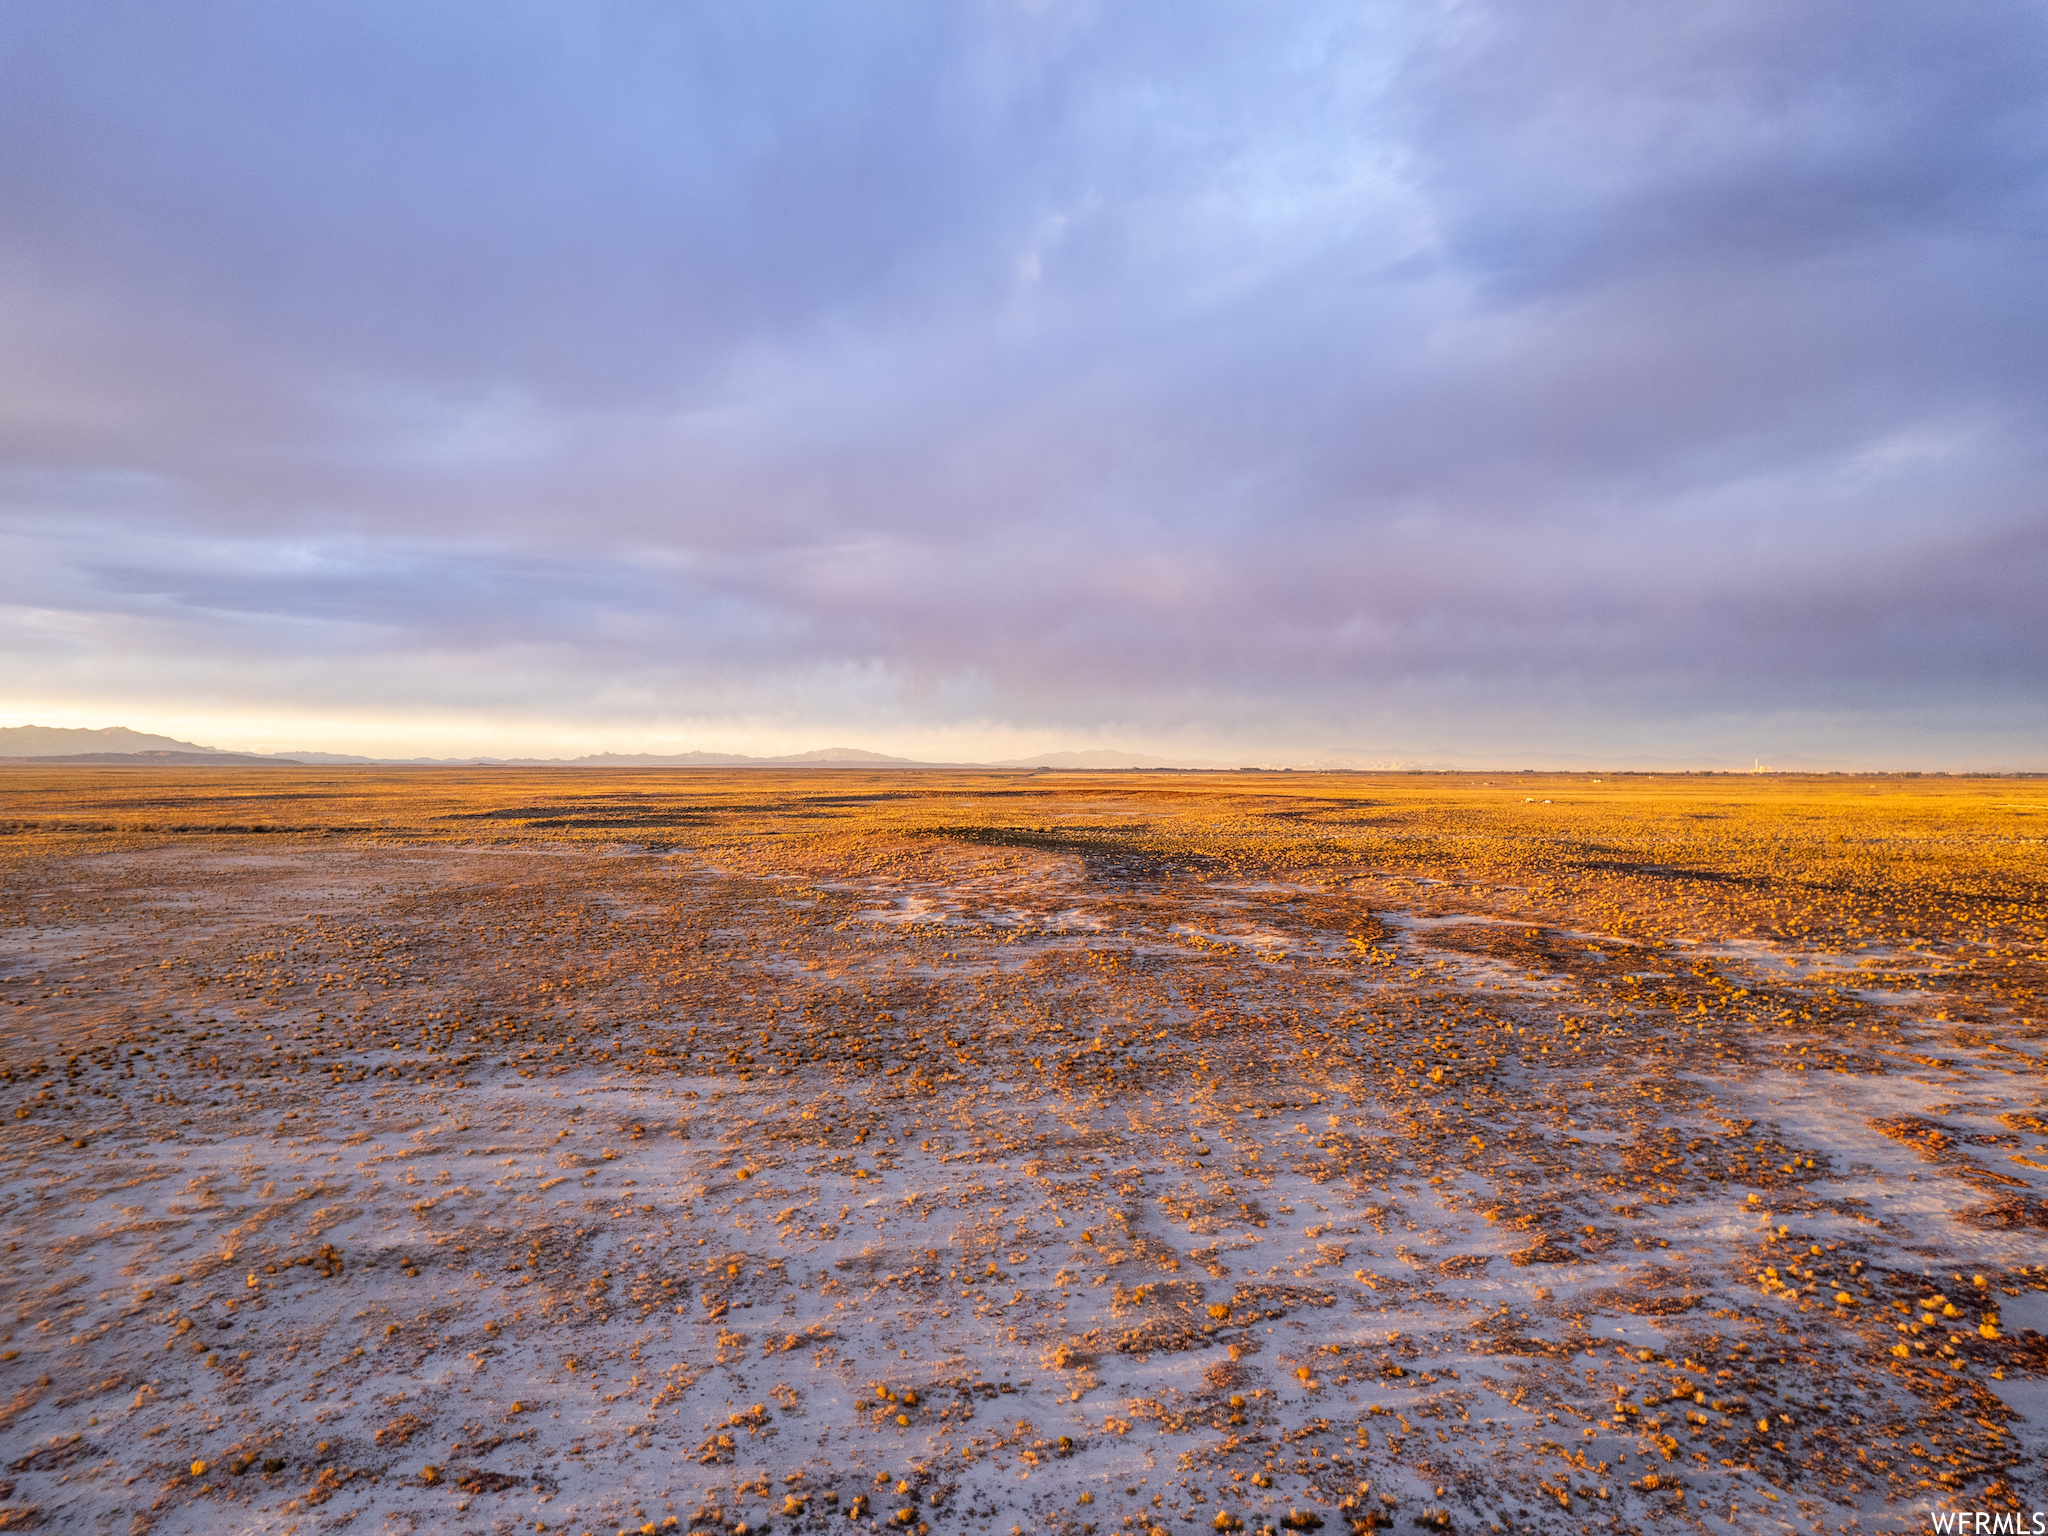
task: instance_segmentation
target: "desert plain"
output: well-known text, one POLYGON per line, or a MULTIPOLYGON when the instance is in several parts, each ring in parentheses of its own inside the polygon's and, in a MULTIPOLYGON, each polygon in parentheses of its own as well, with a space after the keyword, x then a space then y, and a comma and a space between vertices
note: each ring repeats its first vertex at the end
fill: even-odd
POLYGON ((1935 1512, 2048 1510, 2048 879, 2048 782, 2025 778, 1667 775, 35 768, 0 769, 1 1529, 95 1532, 980 1532, 1926 1530, 1935 1512))

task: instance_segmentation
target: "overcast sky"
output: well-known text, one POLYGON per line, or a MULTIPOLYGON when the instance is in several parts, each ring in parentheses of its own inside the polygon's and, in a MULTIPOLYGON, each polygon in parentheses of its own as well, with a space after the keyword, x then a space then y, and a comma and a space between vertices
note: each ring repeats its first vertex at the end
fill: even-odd
POLYGON ((223 745, 403 752, 866 748, 959 759, 1071 746, 1282 760, 1324 750, 1836 761, 1896 766, 2048 766, 2048 10, 2035 3, 1272 3, 210 4, 8 0, 0 38, 0 724, 129 725, 223 745))

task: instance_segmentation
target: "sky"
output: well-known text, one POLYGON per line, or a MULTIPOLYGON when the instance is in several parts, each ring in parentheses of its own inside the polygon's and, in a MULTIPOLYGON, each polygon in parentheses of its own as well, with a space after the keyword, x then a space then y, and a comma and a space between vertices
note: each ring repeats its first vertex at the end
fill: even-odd
POLYGON ((9 0, 0 19, 0 724, 125 725, 227 747, 429 754, 862 748, 951 761, 1099 746, 1234 761, 1413 754, 1479 761, 1734 759, 1914 768, 2048 768, 2048 8, 2031 3, 1253 3, 359 3, 324 5, 9 0))

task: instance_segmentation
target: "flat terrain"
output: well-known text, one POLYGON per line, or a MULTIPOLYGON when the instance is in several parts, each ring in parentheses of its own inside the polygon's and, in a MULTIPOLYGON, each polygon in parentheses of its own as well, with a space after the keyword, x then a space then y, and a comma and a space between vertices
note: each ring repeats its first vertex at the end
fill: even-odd
POLYGON ((1930 1509, 2048 1509, 2048 783, 1885 778, 77 768, 0 770, 1 1526, 67 1531, 1016 1531, 1411 1530, 1925 1530, 1930 1509))

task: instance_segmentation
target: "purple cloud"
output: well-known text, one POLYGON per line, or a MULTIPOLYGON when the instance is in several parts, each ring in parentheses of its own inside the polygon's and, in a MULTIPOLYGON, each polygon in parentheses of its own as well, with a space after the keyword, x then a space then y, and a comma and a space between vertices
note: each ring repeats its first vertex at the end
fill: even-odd
POLYGON ((243 718, 473 713, 527 751, 573 731, 775 732, 897 748, 1017 735, 1272 755, 1342 743, 2023 765, 2048 763, 2042 243, 2048 116, 2032 66, 2048 36, 2039 7, 1722 3, 1666 14, 1623 5, 1331 7, 1013 5, 871 8, 70 6, 30 3, 0 13, 0 579, 17 704, 123 712, 164 697, 243 718))

